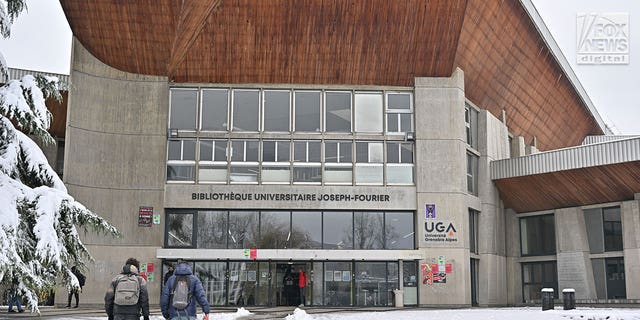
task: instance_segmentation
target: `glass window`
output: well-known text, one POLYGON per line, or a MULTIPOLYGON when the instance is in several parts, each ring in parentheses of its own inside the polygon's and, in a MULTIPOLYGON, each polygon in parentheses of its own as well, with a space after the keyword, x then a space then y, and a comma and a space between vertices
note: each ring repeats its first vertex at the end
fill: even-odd
POLYGON ((381 133, 383 130, 383 99, 381 93, 355 93, 355 132, 366 133, 381 133))
POLYGON ((325 304, 329 306, 352 306, 352 295, 353 291, 352 284, 352 262, 325 262, 324 271, 324 290, 325 304))
POLYGON ((208 301, 211 306, 224 306, 226 303, 227 279, 227 262, 196 262, 192 272, 201 280, 208 301))
POLYGON ((479 212, 473 209, 469 209, 469 234, 470 252, 478 255, 478 222, 479 212))
POLYGON ((193 247, 193 213, 168 213, 167 216, 166 227, 167 233, 165 237, 167 247, 193 247))
POLYGON ((417 305, 417 296, 418 280, 419 278, 417 264, 415 261, 403 261, 403 282, 404 292, 403 299, 405 305, 417 305))
POLYGON ((195 154, 196 140, 168 140, 167 181, 195 181, 195 154))
POLYGON ((384 249, 385 238, 390 235, 385 234, 383 212, 354 212, 354 249, 384 249))
POLYGON ((474 154, 467 152, 467 188, 469 193, 474 195, 478 195, 478 183, 479 157, 474 154))
POLYGON ((541 299, 541 290, 544 288, 554 288, 554 297, 558 299, 557 266, 556 261, 550 261, 548 262, 542 262, 522 263, 523 295, 523 299, 525 303, 541 299))
POLYGON ((294 152, 293 183, 310 183, 319 184, 321 181, 321 141, 294 141, 294 152))
POLYGON ((266 90, 264 93, 264 131, 269 132, 290 132, 290 91, 272 91, 266 90))
POLYGON ((479 112, 468 104, 465 104, 465 109, 466 137, 467 143, 471 148, 478 149, 478 116, 479 112))
POLYGON ((228 104, 229 94, 227 89, 206 89, 202 91, 202 105, 201 126, 201 130, 223 131, 227 131, 228 113, 228 104))
POLYGON ((389 184, 413 184, 413 143, 393 142, 387 142, 387 152, 386 156, 387 160, 386 168, 387 182, 389 184))
POLYGON ((622 227, 620 207, 616 206, 617 207, 597 208, 587 209, 583 211, 587 230, 587 234, 591 253, 602 253, 612 251, 623 251, 623 242, 622 227))
POLYGON ((383 142, 356 142, 356 174, 355 178, 356 184, 382 185, 383 181, 383 142))
POLYGON ((264 249, 284 249, 289 248, 289 242, 291 237, 290 222, 290 211, 263 211, 260 215, 260 237, 259 248, 264 249))
POLYGON ((258 131, 259 107, 259 98, 260 92, 257 90, 233 90, 233 131, 258 131))
POLYGON ((387 132, 394 133, 411 132, 413 127, 412 124, 412 95, 409 93, 387 93, 387 132))
POLYGON ((322 225, 322 213, 317 211, 293 211, 292 216, 291 248, 309 249, 322 248, 322 233, 321 229, 322 225))
POLYGON ((171 106, 169 129, 192 130, 196 130, 196 115, 197 109, 198 91, 194 89, 170 89, 170 100, 171 106))
POLYGON ((321 91, 294 91, 295 103, 295 131, 300 132, 320 132, 321 91))
POLYGON ((605 251, 623 251, 623 241, 622 228, 620 207, 611 207, 609 208, 603 208, 602 211, 603 215, 603 219, 604 241, 605 251))
POLYGON ((232 183, 258 183, 258 166, 259 144, 257 140, 231 140, 231 159, 230 178, 232 183))
POLYGON ((413 212, 385 212, 385 228, 386 240, 385 238, 386 249, 415 249, 414 240, 414 216, 413 212))
POLYGON ((264 141, 263 144, 262 183, 290 183, 290 141, 264 141))
POLYGON ((323 175, 324 182, 327 184, 352 184, 352 173, 353 169, 352 156, 352 141, 325 141, 325 165, 323 175))
POLYGON ((256 248, 258 243, 259 235, 259 231, 258 227, 259 223, 258 216, 258 212, 252 211, 229 211, 228 234, 228 248, 233 249, 243 249, 256 248))
POLYGON ((555 234, 555 224, 554 215, 548 215, 532 216, 530 217, 520 218, 521 250, 522 256, 549 255, 552 255, 556 254, 555 234))
POLYGON ((607 299, 627 299, 626 292, 625 276, 624 263, 624 258, 620 257, 615 258, 605 258, 606 272, 606 277, 607 299))
MULTIPOLYGON (((355 282, 355 300, 357 306, 387 306, 389 303, 387 295, 388 290, 387 286, 388 282, 387 275, 387 262, 369 262, 355 262, 355 274, 354 278, 355 282)), ((396 281, 397 279, 397 267, 396 269, 396 281)))
POLYGON ((198 211, 197 234, 197 248, 216 249, 225 249, 227 246, 227 211, 198 211))
POLYGON ((325 119, 327 132, 338 132, 351 133, 351 92, 327 92, 325 95, 326 117, 325 119))
POLYGON ((353 229, 353 215, 351 211, 325 211, 323 214, 323 249, 353 249, 352 241, 353 229))

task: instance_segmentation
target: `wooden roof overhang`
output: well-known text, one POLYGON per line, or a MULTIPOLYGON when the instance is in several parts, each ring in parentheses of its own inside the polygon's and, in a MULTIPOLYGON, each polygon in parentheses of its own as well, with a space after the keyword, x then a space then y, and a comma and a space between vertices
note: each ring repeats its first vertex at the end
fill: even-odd
POLYGON ((510 208, 520 213, 630 200, 634 199, 635 194, 640 193, 640 137, 618 141, 578 147, 515 158, 491 162, 491 176, 500 193, 500 197, 503 201, 505 208, 510 208))
POLYGON ((117 69, 132 73, 166 76, 172 81, 182 83, 230 83, 413 86, 415 77, 447 77, 459 66, 465 73, 465 92, 468 99, 498 117, 505 109, 510 130, 530 141, 536 136, 539 149, 546 150, 578 144, 587 135, 602 134, 602 130, 550 52, 542 37, 519 0, 268 0, 148 0, 126 1, 117 0, 89 1, 60 0, 74 35, 96 58, 117 69))

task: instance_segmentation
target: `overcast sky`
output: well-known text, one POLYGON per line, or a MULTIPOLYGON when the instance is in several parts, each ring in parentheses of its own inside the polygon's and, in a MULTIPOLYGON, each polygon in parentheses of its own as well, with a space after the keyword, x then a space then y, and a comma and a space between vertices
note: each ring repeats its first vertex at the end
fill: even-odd
MULTIPOLYGON (((640 0, 532 0, 568 61, 605 122, 610 125, 616 134, 640 134, 640 17, 640 0), (619 65, 588 65, 576 63, 577 31, 577 13, 602 13, 619 12, 628 13, 630 30, 629 35, 629 64, 619 65)), ((70 63, 71 31, 58 1, 48 0, 27 0, 28 12, 22 14, 13 26, 10 40, 0 40, 0 49, 10 67, 68 74, 70 63)))

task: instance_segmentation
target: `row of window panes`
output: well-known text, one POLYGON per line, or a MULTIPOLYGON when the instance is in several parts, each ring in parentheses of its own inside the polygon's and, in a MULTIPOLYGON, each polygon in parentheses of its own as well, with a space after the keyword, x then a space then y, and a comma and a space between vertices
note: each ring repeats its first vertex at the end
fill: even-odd
POLYGON ((414 249, 414 213, 405 211, 323 211, 240 211, 212 210, 210 211, 184 212, 167 212, 167 218, 165 240, 166 247, 236 249, 260 248, 265 249, 285 249, 289 248, 306 249, 414 249))
POLYGON ((168 140, 167 181, 196 181, 196 173, 198 182, 225 183, 266 183, 277 184, 300 183, 353 184, 368 184, 379 185, 383 184, 384 171, 386 167, 387 184, 413 184, 413 144, 393 141, 347 141, 321 140, 301 141, 277 140, 208 140, 183 139, 179 140, 168 140), (199 159, 196 172, 196 157, 199 159), (200 149, 196 156, 197 144, 200 149))
POLYGON ((169 128, 181 130, 261 132, 284 132, 383 133, 383 122, 386 122, 385 133, 400 133, 413 131, 413 98, 411 92, 369 92, 306 90, 210 89, 171 88, 170 93, 170 111, 169 128))

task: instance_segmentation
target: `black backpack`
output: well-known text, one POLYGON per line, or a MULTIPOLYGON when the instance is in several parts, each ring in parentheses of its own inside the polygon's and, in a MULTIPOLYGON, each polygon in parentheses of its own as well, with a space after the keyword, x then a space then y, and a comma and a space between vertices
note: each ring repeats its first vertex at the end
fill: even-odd
POLYGON ((85 285, 86 277, 82 274, 79 272, 76 275, 76 276, 79 282, 79 286, 82 287, 85 285))

